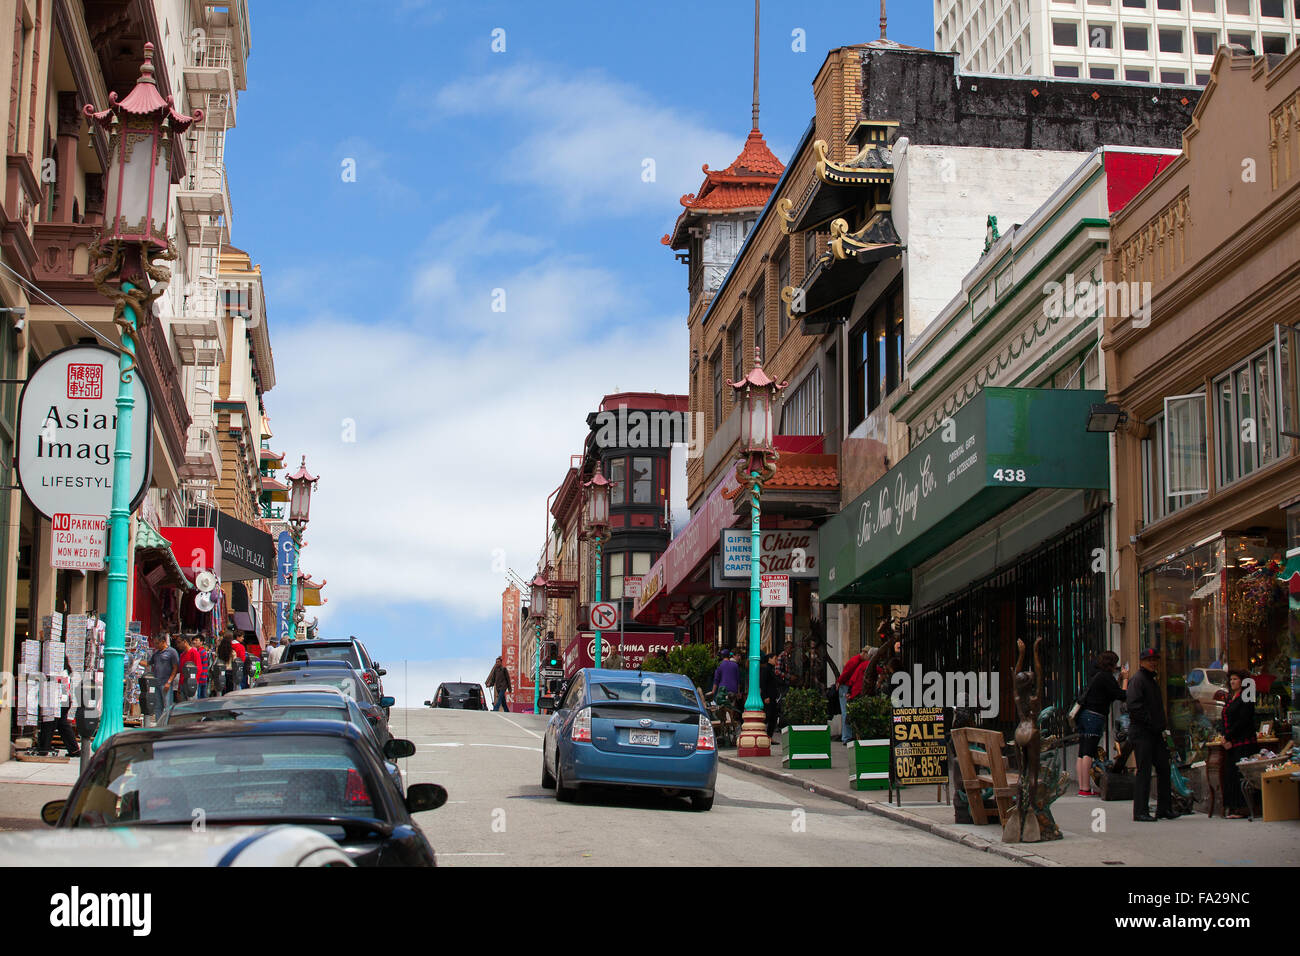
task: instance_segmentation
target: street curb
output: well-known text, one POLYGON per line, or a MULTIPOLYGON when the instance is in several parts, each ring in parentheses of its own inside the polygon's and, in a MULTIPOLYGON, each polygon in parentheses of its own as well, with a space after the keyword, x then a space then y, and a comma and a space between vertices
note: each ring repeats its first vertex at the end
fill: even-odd
POLYGON ((801 788, 860 810, 864 810, 917 829, 923 830, 948 841, 993 854, 1028 866, 1055 867, 1063 865, 1017 846, 987 840, 975 834, 959 830, 956 826, 929 820, 898 807, 865 799, 786 772, 755 765, 736 757, 719 754, 719 761, 727 766, 801 788))

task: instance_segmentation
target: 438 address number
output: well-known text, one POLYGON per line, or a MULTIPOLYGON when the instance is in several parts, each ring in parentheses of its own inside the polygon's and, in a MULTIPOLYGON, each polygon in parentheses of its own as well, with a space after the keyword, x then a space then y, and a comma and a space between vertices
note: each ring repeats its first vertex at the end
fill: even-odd
POLYGON ((1023 483, 1028 480, 1025 469, 1006 469, 998 468, 993 474, 994 480, 1010 483, 1023 483))

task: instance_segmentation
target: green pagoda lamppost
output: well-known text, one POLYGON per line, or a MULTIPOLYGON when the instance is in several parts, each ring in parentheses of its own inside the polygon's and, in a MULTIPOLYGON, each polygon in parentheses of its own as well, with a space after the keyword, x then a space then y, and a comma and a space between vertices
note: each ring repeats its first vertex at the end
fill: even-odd
POLYGON ((739 483, 733 497, 749 491, 751 508, 751 574, 748 652, 748 690, 737 747, 737 756, 768 756, 771 752, 771 741, 766 729, 766 720, 760 688, 760 502, 762 486, 775 474, 778 455, 773 442, 773 407, 778 392, 789 383, 778 383, 767 375, 762 367, 761 355, 756 347, 754 366, 741 381, 727 383, 735 389, 736 399, 742 403, 741 438, 742 459, 737 468, 736 476, 739 483))
MULTIPOLYGON (((584 483, 583 487, 588 490, 586 505, 586 525, 588 533, 595 545, 595 603, 602 602, 602 554, 603 544, 609 535, 609 506, 611 482, 603 476, 603 466, 598 462, 595 473, 590 481, 584 483)), ((602 665, 602 632, 598 627, 595 631, 594 666, 599 669, 602 665)))
POLYGON ((120 102, 114 92, 109 95, 109 107, 99 112, 88 103, 83 114, 110 134, 109 163, 106 179, 106 221, 93 253, 99 264, 93 276, 98 291, 114 302, 113 322, 119 327, 122 344, 116 402, 117 414, 109 530, 108 587, 104 657, 104 689, 101 718, 92 746, 97 749, 110 737, 123 729, 123 702, 129 572, 131 436, 134 401, 132 390, 141 328, 149 321, 153 301, 164 292, 171 277, 170 270, 154 261, 176 259, 176 249, 168 237, 169 194, 176 137, 204 115, 197 109, 191 117, 176 112, 172 95, 162 96, 153 77, 153 43, 145 42, 139 80, 120 102))
POLYGON ((318 482, 318 476, 311 475, 305 468, 305 454, 301 460, 300 468, 286 478, 290 486, 290 505, 288 522, 294 547, 294 564, 291 582, 289 609, 291 628, 289 640, 296 640, 300 613, 297 603, 298 597, 298 566, 303 536, 309 520, 311 494, 318 482))
POLYGON ((529 617, 533 620, 535 631, 534 714, 540 713, 541 659, 542 627, 547 615, 546 579, 540 572, 531 583, 531 592, 529 610, 529 617))

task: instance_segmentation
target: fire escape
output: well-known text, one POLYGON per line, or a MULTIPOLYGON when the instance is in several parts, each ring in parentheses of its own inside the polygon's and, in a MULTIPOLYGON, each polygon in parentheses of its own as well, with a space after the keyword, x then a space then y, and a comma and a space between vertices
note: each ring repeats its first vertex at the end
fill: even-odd
POLYGON ((227 130, 234 126, 237 91, 233 46, 228 38, 196 31, 188 47, 184 78, 189 108, 203 108, 204 118, 186 133, 187 172, 177 196, 182 230, 187 247, 187 272, 191 279, 184 293, 182 314, 172 317, 173 335, 185 373, 185 392, 191 418, 181 476, 187 512, 193 507, 215 507, 214 491, 222 476, 221 452, 213 404, 219 397, 220 367, 228 355, 226 321, 228 306, 218 286, 221 249, 230 243, 231 204, 224 161, 224 143, 227 130))

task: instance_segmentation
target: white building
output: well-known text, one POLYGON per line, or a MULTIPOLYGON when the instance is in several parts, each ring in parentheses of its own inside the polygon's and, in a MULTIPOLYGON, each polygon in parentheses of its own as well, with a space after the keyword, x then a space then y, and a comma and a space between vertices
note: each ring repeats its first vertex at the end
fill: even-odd
POLYGON ((1206 85, 1216 48, 1225 43, 1239 44, 1257 54, 1286 53, 1295 48, 1300 29, 1300 0, 934 0, 936 50, 958 52, 963 72, 1003 73, 1083 79, 1206 85))

